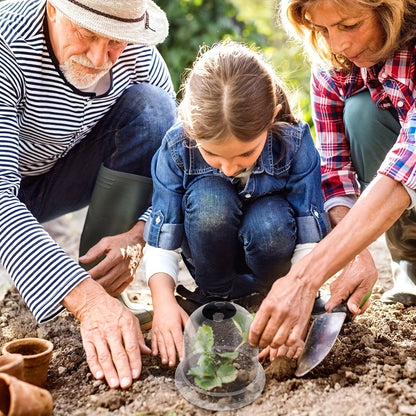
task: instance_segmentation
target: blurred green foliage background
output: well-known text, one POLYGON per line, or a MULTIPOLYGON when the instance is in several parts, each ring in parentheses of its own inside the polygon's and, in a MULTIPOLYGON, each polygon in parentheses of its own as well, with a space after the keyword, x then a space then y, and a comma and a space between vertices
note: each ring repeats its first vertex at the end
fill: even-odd
MULTIPOLYGON (((185 69, 191 68, 201 45, 211 45, 216 42, 228 38, 257 46, 270 60, 283 81, 287 84, 292 95, 297 110, 301 113, 302 118, 312 126, 309 93, 309 74, 310 66, 300 46, 292 40, 288 38, 278 19, 278 12, 279 0, 155 0, 166 13, 170 23, 170 35, 158 48, 167 62, 172 76, 176 91, 178 91, 182 81, 182 76, 185 69)), ((180 100, 180 92, 177 99, 180 100)))

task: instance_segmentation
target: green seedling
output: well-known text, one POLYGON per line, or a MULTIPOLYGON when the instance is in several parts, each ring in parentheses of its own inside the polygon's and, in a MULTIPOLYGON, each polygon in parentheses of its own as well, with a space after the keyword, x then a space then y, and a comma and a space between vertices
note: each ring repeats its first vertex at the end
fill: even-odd
POLYGON ((235 325, 241 336, 242 340, 234 351, 219 352, 215 352, 214 347, 214 335, 211 327, 204 324, 198 330, 192 344, 192 348, 194 353, 199 356, 196 366, 191 368, 187 374, 194 376, 194 381, 197 386, 205 390, 210 390, 216 387, 220 387, 224 384, 230 383, 236 380, 237 376, 237 370, 233 364, 239 355, 239 350, 242 345, 247 342, 249 330, 253 317, 250 315, 236 314, 233 320, 235 325))

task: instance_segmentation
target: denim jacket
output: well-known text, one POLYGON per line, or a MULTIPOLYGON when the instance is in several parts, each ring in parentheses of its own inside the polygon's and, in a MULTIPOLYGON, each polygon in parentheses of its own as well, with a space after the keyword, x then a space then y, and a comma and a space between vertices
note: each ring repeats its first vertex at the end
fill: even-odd
MULTIPOLYGON (((321 186, 320 159, 312 139, 308 125, 304 121, 297 124, 284 126, 281 140, 278 140, 270 131, 256 164, 243 189, 235 188, 243 202, 266 195, 276 193, 285 196, 293 210, 297 226, 297 244, 319 242, 330 230, 329 218, 324 210, 321 186), (282 156, 282 140, 285 144, 282 156)), ((201 176, 220 176, 232 182, 237 179, 226 176, 219 170, 206 163, 198 149, 185 135, 181 121, 178 121, 166 134, 159 149, 152 159, 153 196, 151 216, 146 224, 145 239, 150 246, 171 250, 180 248, 184 237, 183 198, 188 187, 201 176)))

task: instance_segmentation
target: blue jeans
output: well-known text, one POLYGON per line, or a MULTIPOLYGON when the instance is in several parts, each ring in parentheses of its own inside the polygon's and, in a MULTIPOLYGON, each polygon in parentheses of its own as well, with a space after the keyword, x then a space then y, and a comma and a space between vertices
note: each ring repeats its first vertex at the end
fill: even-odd
POLYGON ((182 257, 197 285, 208 294, 235 298, 257 292, 267 292, 276 279, 286 274, 290 268, 290 262, 296 243, 296 223, 293 212, 288 202, 281 195, 268 195, 252 200, 246 200, 238 196, 235 186, 223 178, 211 176, 195 181, 186 192, 183 203, 184 222, 186 241, 182 248, 182 257))
POLYGON ((87 137, 71 149, 63 158, 59 159, 52 169, 46 173, 38 176, 22 178, 19 194, 19 198, 40 222, 48 221, 59 216, 82 208, 89 204, 99 169, 102 164, 111 169, 147 177, 151 177, 150 169, 152 156, 158 148, 165 133, 169 129, 176 119, 176 105, 174 100, 162 89, 146 83, 133 85, 125 91, 112 108, 95 127, 87 137))

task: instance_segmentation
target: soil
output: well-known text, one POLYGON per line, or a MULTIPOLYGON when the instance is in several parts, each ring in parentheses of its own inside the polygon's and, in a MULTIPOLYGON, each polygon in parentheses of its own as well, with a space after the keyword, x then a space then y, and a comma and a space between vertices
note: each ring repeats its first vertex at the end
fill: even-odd
MULTIPOLYGON (((48 339, 54 343, 54 350, 45 387, 53 396, 55 416, 135 415, 164 415, 171 416, 220 414, 224 416, 238 415, 349 416, 367 416, 416 415, 416 307, 404 308, 401 304, 385 305, 379 299, 382 293, 391 286, 390 259, 382 238, 371 246, 379 271, 379 280, 373 292, 371 309, 351 322, 345 323, 334 346, 322 363, 305 376, 298 378, 293 375, 293 365, 290 371, 279 370, 266 363, 266 382, 262 394, 252 403, 237 410, 217 412, 202 409, 191 404, 184 399, 175 386, 174 370, 163 367, 158 358, 143 356, 143 372, 128 390, 112 390, 102 381, 93 378, 86 363, 77 321, 68 313, 64 313, 49 323, 38 325, 14 288, 9 289, 0 303, 0 347, 11 339, 34 336, 48 339)), ((73 254, 77 236, 68 238, 68 232, 74 224, 71 216, 62 223, 52 223, 45 226, 56 239, 63 238, 62 246, 73 254)), ((135 283, 141 287, 141 295, 146 297, 147 293, 140 276, 135 283)), ((145 337, 150 342, 150 330, 145 337)))

